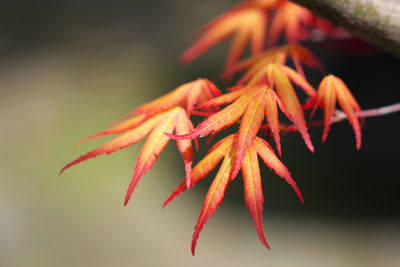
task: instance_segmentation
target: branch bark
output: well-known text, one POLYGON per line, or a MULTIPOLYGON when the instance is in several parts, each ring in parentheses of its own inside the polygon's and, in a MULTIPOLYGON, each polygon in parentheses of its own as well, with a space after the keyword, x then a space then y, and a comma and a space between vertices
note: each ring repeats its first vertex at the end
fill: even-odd
POLYGON ((400 0, 290 0, 307 8, 318 16, 326 19, 333 24, 344 28, 356 36, 394 55, 400 57, 400 0))

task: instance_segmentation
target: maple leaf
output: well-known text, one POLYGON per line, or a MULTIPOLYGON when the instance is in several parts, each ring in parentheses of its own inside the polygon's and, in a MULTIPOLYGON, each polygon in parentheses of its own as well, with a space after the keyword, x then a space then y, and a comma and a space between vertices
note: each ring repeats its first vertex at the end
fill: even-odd
POLYGON ((236 122, 241 116, 242 118, 238 135, 238 141, 237 156, 233 176, 235 177, 239 171, 241 162, 247 149, 258 132, 260 126, 264 117, 265 111, 265 97, 266 87, 258 86, 242 89, 213 99, 203 104, 201 107, 209 107, 221 103, 221 99, 229 102, 234 101, 234 102, 220 111, 212 115, 200 124, 191 132, 180 136, 172 135, 170 136, 179 140, 192 139, 204 136, 218 132, 223 128, 227 127, 236 122))
POLYGON ((334 36, 339 37, 348 35, 346 32, 333 26, 326 21, 316 17, 309 10, 287 0, 279 2, 280 5, 275 8, 276 12, 271 20, 271 25, 267 40, 267 45, 270 47, 276 45, 280 36, 284 34, 287 42, 292 43, 298 43, 298 42, 311 39, 315 36, 319 41, 326 36, 334 36))
POLYGON ((322 72, 326 72, 324 67, 313 53, 307 49, 299 45, 295 44, 291 44, 275 48, 272 48, 260 54, 252 56, 249 58, 242 61, 235 65, 233 69, 233 73, 240 72, 248 69, 237 83, 239 85, 243 84, 265 68, 268 64, 272 63, 284 65, 288 58, 292 59, 296 67, 297 72, 304 78, 304 73, 301 64, 311 68, 315 68, 320 70, 322 72))
MULTIPOLYGON (((82 140, 81 143, 100 137, 109 135, 120 134, 121 135, 102 146, 79 157, 62 168, 60 173, 74 165, 81 162, 100 155, 109 154, 134 144, 141 140, 147 135, 149 135, 138 157, 133 177, 128 189, 125 200, 126 205, 138 182, 145 172, 152 167, 158 156, 171 139, 163 133, 175 133, 181 135, 189 132, 193 130, 193 126, 189 118, 194 106, 205 102, 221 94, 218 88, 210 81, 206 79, 200 79, 183 84, 171 92, 153 101, 143 104, 125 117, 129 118, 105 130, 90 136, 82 140)), ((190 182, 191 167, 193 154, 191 140, 177 140, 177 145, 184 162, 188 186, 190 182)))
POLYGON ((282 110, 285 114, 295 125, 302 136, 308 148, 312 151, 314 150, 307 128, 302 107, 294 89, 291 83, 291 81, 302 89, 305 93, 311 97, 310 103, 316 96, 316 91, 305 79, 294 70, 282 64, 270 63, 264 66, 263 66, 253 73, 252 77, 248 76, 240 81, 247 82, 248 85, 258 84, 267 82, 271 87, 275 89, 282 103, 282 110))
POLYGON ((361 109, 358 103, 348 88, 343 81, 339 78, 333 75, 327 75, 321 82, 319 87, 316 101, 314 107, 312 111, 312 116, 317 109, 320 105, 324 110, 324 126, 322 138, 323 143, 327 139, 329 132, 331 122, 332 123, 335 111, 336 103, 337 102, 346 115, 349 121, 353 128, 355 134, 356 144, 356 148, 360 150, 361 144, 361 130, 360 121, 356 113, 361 112, 361 109))
POLYGON ((259 130, 264 117, 266 117, 271 126, 279 153, 281 154, 281 150, 279 134, 279 127, 277 103, 290 120, 295 124, 305 141, 310 150, 313 151, 313 147, 307 129, 303 112, 299 103, 293 101, 298 101, 288 80, 278 72, 273 72, 270 80, 275 84, 278 91, 278 96, 273 90, 267 86, 263 85, 248 86, 218 97, 203 103, 200 107, 207 107, 230 103, 227 107, 213 114, 204 121, 199 124, 192 132, 184 135, 169 135, 173 138, 179 140, 192 139, 215 133, 226 127, 230 126, 241 118, 240 127, 238 133, 236 159, 232 179, 236 177, 246 152, 259 130))
MULTIPOLYGON (((239 155, 238 162, 242 159, 246 148, 248 147, 249 140, 257 134, 264 112, 265 105, 268 103, 266 111, 267 120, 271 123, 272 129, 279 153, 281 154, 279 135, 279 125, 277 125, 277 112, 274 102, 278 103, 281 109, 284 113, 295 125, 302 136, 308 148, 312 151, 314 150, 308 131, 303 110, 291 83, 290 80, 299 86, 308 94, 314 98, 316 94, 315 89, 302 77, 293 70, 281 64, 268 64, 258 71, 248 83, 250 86, 240 86, 230 93, 217 97, 202 104, 198 107, 207 107, 215 105, 223 105, 234 101, 234 103, 214 114, 197 126, 193 132, 183 136, 173 138, 191 138, 202 137, 211 133, 217 132, 223 128, 229 126, 234 123, 244 114, 239 133, 239 139, 241 144, 238 151, 239 155), (277 94, 270 93, 266 96, 267 86, 254 86, 266 80, 267 79, 269 85, 276 90, 277 94), (262 109, 254 109, 259 105, 262 109)), ((237 173, 239 163, 237 163, 234 173, 237 173)))
POLYGON ((288 1, 284 1, 276 10, 275 16, 272 20, 271 27, 268 37, 268 45, 272 46, 276 44, 281 33, 284 32, 285 34, 286 40, 290 43, 298 42, 307 38, 307 32, 303 26, 311 21, 312 15, 308 10, 298 5, 288 1))
MULTIPOLYGON (((140 141, 147 135, 149 135, 139 154, 132 179, 129 185, 125 199, 125 205, 127 204, 136 186, 140 179, 153 165, 161 152, 171 139, 163 133, 170 133, 183 134, 193 130, 193 126, 185 110, 181 107, 173 107, 168 109, 150 117, 142 123, 131 128, 126 128, 124 133, 102 146, 79 157, 75 160, 64 166, 60 172, 61 173, 72 166, 83 161, 105 154, 110 154, 118 150, 123 149, 140 141)), ((181 154, 184 161, 187 178, 187 185, 190 186, 190 178, 193 152, 190 140, 177 140, 177 145, 178 149, 181 154)), ((124 122, 109 130, 101 133, 108 133, 112 132, 115 133, 122 129, 119 126, 130 123, 124 122)), ((100 133, 93 136, 100 136, 100 133)))
POLYGON ((324 37, 321 35, 347 36, 348 34, 342 30, 332 26, 327 22, 314 16, 310 11, 298 5, 286 0, 248 0, 237 5, 216 18, 204 26, 198 31, 197 38, 193 45, 183 52, 181 56, 181 61, 187 63, 192 61, 207 50, 224 40, 232 36, 233 40, 229 50, 227 59, 225 64, 224 77, 229 77, 232 73, 234 67, 242 55, 247 44, 250 45, 252 54, 256 55, 261 53, 264 47, 264 40, 267 39, 269 47, 275 45, 280 35, 284 32, 287 40, 291 43, 298 43, 299 41, 311 38, 313 32, 317 29, 319 38, 324 37), (268 32, 266 25, 271 22, 271 26, 268 32))
MULTIPOLYGON (((177 196, 207 176, 223 158, 223 161, 210 187, 203 204, 202 209, 195 227, 192 242, 192 253, 194 254, 198 237, 205 224, 214 213, 222 201, 229 182, 232 181, 238 147, 237 142, 238 134, 233 134, 223 139, 213 146, 205 157, 194 167, 192 171, 190 187, 187 186, 186 182, 181 183, 164 203, 164 207, 177 196)), ((274 171, 279 176, 286 180, 292 187, 302 203, 304 202, 301 192, 287 169, 275 154, 273 150, 267 142, 259 137, 255 137, 247 150, 241 163, 241 167, 244 183, 244 192, 245 202, 253 219, 260 240, 268 249, 269 246, 266 240, 263 228, 263 222, 262 215, 264 202, 259 164, 257 155, 259 155, 266 165, 274 171)))
POLYGON ((242 55, 247 43, 249 43, 253 54, 261 53, 264 47, 264 42, 266 31, 266 27, 268 16, 268 10, 275 6, 281 0, 259 0, 255 1, 246 1, 239 4, 221 15, 200 29, 196 42, 181 55, 181 60, 186 63, 191 61, 210 48, 228 37, 233 36, 233 41, 230 47, 225 66, 225 75, 229 74, 232 68, 242 55))

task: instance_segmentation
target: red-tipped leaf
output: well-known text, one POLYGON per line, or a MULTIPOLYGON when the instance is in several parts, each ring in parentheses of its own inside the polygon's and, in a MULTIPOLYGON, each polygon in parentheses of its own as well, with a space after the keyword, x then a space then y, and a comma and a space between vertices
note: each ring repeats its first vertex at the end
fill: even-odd
POLYGON ((205 224, 208 220, 215 212, 218 207, 222 201, 232 173, 234 166, 235 156, 236 150, 235 152, 233 148, 231 151, 227 151, 227 153, 224 159, 218 172, 213 181, 205 198, 200 215, 194 229, 191 248, 192 254, 195 255, 195 250, 197 242, 199 235, 205 224))
POLYGON ((269 249, 270 247, 266 240, 264 232, 263 221, 263 207, 264 197, 262 189, 262 185, 260 173, 259 165, 257 153, 252 146, 247 151, 243 160, 242 165, 243 182, 244 186, 244 192, 245 202, 253 219, 260 241, 269 249))

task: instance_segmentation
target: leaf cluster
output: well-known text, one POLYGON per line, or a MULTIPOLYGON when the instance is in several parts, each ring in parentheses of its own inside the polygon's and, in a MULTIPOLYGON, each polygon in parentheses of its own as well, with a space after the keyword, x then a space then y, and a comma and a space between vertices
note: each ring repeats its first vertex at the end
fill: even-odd
MULTIPOLYGON (((64 167, 61 172, 78 163, 105 154, 109 154, 137 143, 147 137, 138 157, 134 172, 125 197, 125 206, 141 178, 154 164, 165 147, 172 138, 176 141, 177 148, 182 157, 186 176, 165 202, 164 206, 181 193, 189 189, 209 174, 222 161, 206 196, 194 231, 192 243, 192 253, 194 254, 198 237, 208 219, 212 216, 223 199, 228 186, 241 171, 243 179, 245 203, 255 224, 260 241, 269 249, 263 228, 263 204, 264 200, 259 163, 259 158, 271 169, 291 186, 302 203, 303 197, 296 183, 280 158, 282 156, 281 135, 287 132, 299 132, 309 150, 314 152, 314 147, 309 134, 309 121, 306 115, 307 111, 312 116, 319 106, 324 110, 324 126, 322 141, 326 140, 337 103, 346 115, 355 132, 357 149, 361 147, 361 124, 357 113, 361 111, 357 102, 343 81, 334 75, 327 75, 321 82, 317 91, 307 80, 303 67, 314 68, 325 72, 324 68, 317 58, 309 50, 295 43, 306 38, 310 38, 312 25, 318 24, 319 20, 306 10, 288 1, 278 0, 252 0, 243 2, 220 16, 202 28, 195 43, 182 56, 183 61, 188 62, 224 39, 234 36, 224 71, 226 77, 242 73, 235 86, 226 88, 224 95, 214 83, 207 79, 198 79, 181 85, 164 96, 140 106, 128 115, 120 122, 105 130, 85 138, 82 142, 109 135, 118 135, 115 139, 79 157, 64 167), (200 161, 192 169, 193 145, 197 146, 197 138, 213 135, 232 125, 238 125, 237 132, 218 141, 200 161), (263 52, 265 45, 274 46, 282 33, 291 44, 269 49, 263 52), (251 46, 253 55, 246 59, 240 60, 247 42, 251 46), (194 128, 192 118, 199 115, 207 117, 194 128), (290 124, 281 123, 283 116, 290 124), (287 66, 291 60, 295 68, 287 66), (277 153, 271 144, 273 139, 277 153), (305 97, 299 97, 300 92, 305 97)), ((329 27, 324 24, 328 33, 329 27)))

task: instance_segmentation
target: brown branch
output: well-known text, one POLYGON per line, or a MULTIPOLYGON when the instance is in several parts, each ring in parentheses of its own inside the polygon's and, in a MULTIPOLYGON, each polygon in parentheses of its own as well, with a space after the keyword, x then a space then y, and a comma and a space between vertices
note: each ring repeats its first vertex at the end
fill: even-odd
POLYGON ((317 15, 328 20, 333 24, 344 28, 358 37, 374 45, 383 49, 392 54, 400 57, 400 0, 290 0, 307 8, 317 15))

